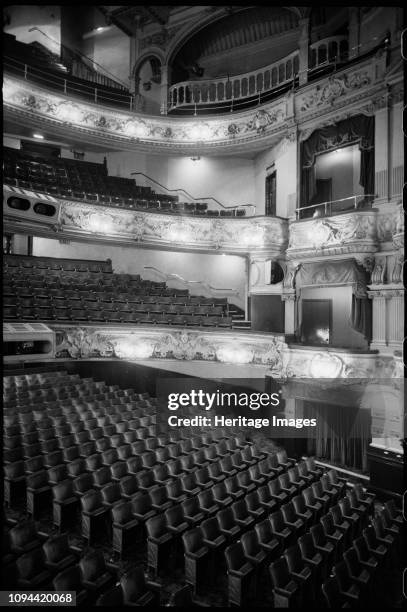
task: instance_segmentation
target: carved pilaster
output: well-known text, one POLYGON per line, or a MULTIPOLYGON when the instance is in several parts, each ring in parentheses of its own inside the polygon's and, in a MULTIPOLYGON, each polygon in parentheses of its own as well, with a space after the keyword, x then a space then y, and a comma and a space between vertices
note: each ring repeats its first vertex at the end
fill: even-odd
POLYGON ((372 317, 372 339, 371 348, 391 352, 401 348, 403 337, 404 303, 404 289, 400 287, 388 286, 385 285, 379 288, 372 288, 368 293, 368 297, 373 300, 372 317))
POLYGON ((162 115, 167 115, 168 103, 168 88, 170 80, 170 76, 171 68, 167 65, 163 65, 161 68, 161 104, 160 111, 162 115))
POLYGON ((386 347, 386 300, 385 293, 378 291, 368 292, 368 296, 373 300, 372 309, 372 337, 371 348, 380 350, 386 347))
POLYGON ((401 348, 404 334, 403 332, 404 314, 404 289, 390 291, 390 299, 388 303, 389 317, 388 341, 390 346, 395 349, 401 348))

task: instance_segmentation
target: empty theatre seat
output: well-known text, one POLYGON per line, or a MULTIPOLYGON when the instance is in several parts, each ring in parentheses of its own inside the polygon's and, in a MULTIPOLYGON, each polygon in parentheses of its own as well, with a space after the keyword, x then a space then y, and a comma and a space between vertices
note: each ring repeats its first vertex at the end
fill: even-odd
POLYGON ((148 566, 152 571, 154 576, 156 576, 160 569, 164 553, 168 554, 169 547, 171 544, 173 536, 167 529, 166 524, 166 520, 164 514, 160 514, 152 517, 146 521, 147 539, 147 562, 148 566))
POLYGON ((84 604, 87 598, 87 593, 82 584, 81 578, 81 574, 79 566, 75 565, 58 573, 53 580, 53 584, 54 590, 58 592, 65 591, 76 591, 76 604, 84 604))
POLYGON ((122 603, 126 606, 159 606, 159 596, 158 585, 150 580, 146 580, 142 566, 137 566, 124 573, 120 579, 120 584, 122 591, 122 603))
POLYGON ((250 530, 242 535, 241 540, 242 545, 244 554, 247 560, 255 566, 259 566, 263 564, 267 559, 268 561, 268 556, 264 548, 261 547, 257 534, 256 530, 250 530))
MULTIPOLYGON (((250 493, 246 494, 245 500, 249 514, 253 517, 256 522, 264 518, 267 513, 265 507, 261 503, 259 493, 258 495, 258 490, 255 490, 250 493)), ((268 513, 270 510, 268 507, 267 509, 268 513)))
POLYGON ((225 548, 225 556, 227 568, 228 580, 228 599, 229 605, 234 605, 241 606, 244 600, 244 594, 248 589, 250 580, 253 576, 256 567, 246 558, 243 547, 241 542, 237 542, 225 548))
POLYGON ((182 534, 182 539, 184 548, 185 564, 185 581, 193 587, 194 593, 197 589, 197 585, 201 580, 201 575, 207 568, 209 557, 209 548, 204 544, 202 532, 198 527, 187 531, 182 534))
POLYGON ((101 493, 97 490, 91 489, 81 495, 80 499, 82 510, 81 509, 82 525, 82 536, 87 540, 91 541, 96 526, 96 522, 101 519, 105 521, 109 509, 103 504, 103 498, 101 493))
POLYGON ((18 577, 18 586, 23 589, 40 589, 49 583, 51 579, 51 574, 45 566, 45 559, 43 551, 40 547, 25 553, 18 557, 16 562, 18 577))
POLYGON ((106 564, 105 559, 101 550, 91 550, 81 557, 79 564, 81 575, 82 586, 96 595, 96 596, 113 584, 115 580, 115 575, 108 571, 106 564))
POLYGON ((357 604, 359 600, 357 595, 350 594, 342 590, 337 576, 331 576, 321 586, 325 604, 330 608, 345 607, 351 607, 357 604))
POLYGON ((45 556, 45 565, 52 573, 56 573, 76 563, 76 556, 71 551, 69 547, 68 538, 66 534, 60 534, 62 535, 51 536, 43 545, 43 549, 45 556))
POLYGON ((336 543, 327 538, 327 536, 321 524, 317 524, 310 528, 310 533, 312 537, 314 545, 317 551, 321 553, 328 567, 333 564, 335 553, 335 549, 336 543))
POLYGON ((34 521, 26 521, 19 524, 12 528, 9 533, 11 550, 17 554, 23 554, 32 550, 40 546, 41 542, 37 534, 34 521))
POLYGON ((118 503, 112 507, 112 544, 113 550, 117 552, 121 555, 126 546, 130 546, 134 540, 139 521, 133 516, 132 506, 130 501, 124 501, 126 502, 118 503))
POLYGON ((274 607, 278 608, 281 607, 301 607, 303 600, 303 596, 301 587, 301 583, 297 581, 292 577, 285 557, 279 557, 281 558, 270 564, 269 568, 273 589, 274 607))
POLYGON ((254 529, 255 529, 260 547, 266 552, 271 560, 281 549, 278 539, 274 535, 269 517, 262 521, 255 524, 254 529))
POLYGON ((226 543, 226 538, 221 532, 218 521, 215 516, 202 521, 200 526, 203 538, 203 542, 209 549, 214 550, 218 550, 223 548, 226 543))

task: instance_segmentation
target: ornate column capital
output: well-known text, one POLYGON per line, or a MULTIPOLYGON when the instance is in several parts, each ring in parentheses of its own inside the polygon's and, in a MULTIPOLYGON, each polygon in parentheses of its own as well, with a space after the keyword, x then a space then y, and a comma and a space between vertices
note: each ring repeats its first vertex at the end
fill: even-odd
POLYGON ((386 300, 390 299, 394 297, 404 297, 405 292, 405 288, 400 288, 388 287, 390 288, 380 287, 382 288, 368 290, 367 294, 370 299, 382 299, 386 300))
POLYGON ((294 302, 296 299, 296 293, 294 292, 292 293, 285 293, 281 294, 281 300, 284 302, 294 302))

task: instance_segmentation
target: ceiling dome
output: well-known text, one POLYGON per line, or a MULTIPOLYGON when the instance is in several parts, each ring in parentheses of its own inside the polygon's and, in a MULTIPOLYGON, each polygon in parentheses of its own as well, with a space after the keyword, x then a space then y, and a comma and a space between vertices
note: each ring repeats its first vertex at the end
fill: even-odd
POLYGON ((264 66, 294 50, 296 43, 295 39, 298 26, 298 16, 293 11, 280 7, 263 7, 259 6, 249 8, 232 13, 230 12, 222 18, 205 27, 186 42, 175 57, 173 65, 175 81, 184 78, 223 76, 225 74, 237 74, 264 66), (259 54, 259 46, 263 47, 265 54, 259 54), (204 71, 197 71, 197 67, 203 67, 204 71), (253 56, 249 52, 253 48, 253 56))

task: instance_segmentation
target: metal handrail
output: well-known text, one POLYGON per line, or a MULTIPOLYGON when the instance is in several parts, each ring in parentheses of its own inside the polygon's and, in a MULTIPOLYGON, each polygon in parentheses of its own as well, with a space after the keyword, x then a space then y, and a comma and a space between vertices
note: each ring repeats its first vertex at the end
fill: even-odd
MULTIPOLYGON (((354 202, 353 209, 358 210, 358 199, 376 198, 376 194, 360 194, 358 195, 353 195, 348 197, 324 202, 310 205, 306 206, 298 207, 296 210, 297 219, 301 218, 300 217, 300 212, 306 210, 324 208, 324 212, 325 216, 329 216, 329 214, 332 214, 332 204, 339 202, 343 202, 351 200, 354 202), (329 213, 327 212, 329 208, 329 213)), ((346 212, 346 210, 340 210, 337 212, 346 212)))
POLYGON ((144 266, 144 270, 152 270, 160 275, 164 278, 168 280, 173 279, 178 280, 186 284, 192 284, 196 285, 198 284, 211 291, 220 292, 226 292, 230 293, 234 295, 239 295, 238 289, 234 288, 218 288, 211 285, 200 280, 190 280, 186 279, 179 275, 175 273, 166 273, 160 270, 154 266, 144 266))
POLYGON ((131 93, 127 94, 121 93, 112 93, 104 90, 102 86, 96 84, 92 86, 91 82, 87 85, 71 78, 52 73, 45 71, 38 67, 29 65, 13 58, 4 55, 4 69, 16 73, 21 74, 25 80, 30 80, 30 76, 34 80, 43 82, 50 87, 67 94, 69 89, 70 92, 77 92, 83 95, 91 96, 96 103, 99 100, 109 101, 128 105, 129 109, 133 111, 134 103, 134 97, 131 93))
POLYGON ((161 188, 169 192, 176 193, 174 192, 182 193, 190 199, 195 201, 200 202, 204 200, 211 200, 215 202, 222 208, 228 210, 235 210, 244 207, 250 207, 254 215, 256 208, 254 204, 242 204, 235 206, 227 206, 218 201, 217 199, 211 196, 195 197, 188 193, 185 189, 181 188, 172 189, 168 188, 149 176, 142 172, 132 172, 130 176, 140 175, 146 178, 156 184, 161 188))
MULTIPOLYGON (((66 45, 58 42, 40 29, 36 26, 29 29, 29 31, 37 31, 50 40, 55 44, 66 50, 71 54, 78 56, 83 62, 83 58, 89 61, 91 64, 95 65, 108 75, 107 77, 115 83, 126 90, 128 90, 128 85, 123 82, 110 72, 104 67, 94 60, 90 58, 80 51, 76 49, 72 49, 66 45)), ((85 66, 90 70, 92 70, 91 66, 89 66, 84 62, 85 66)), ((99 73, 95 71, 97 75, 106 76, 99 73)))

